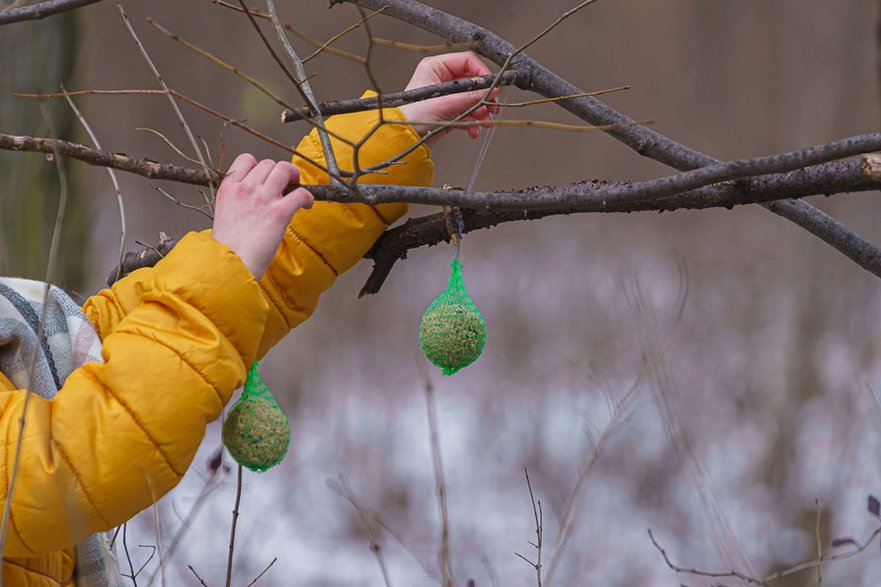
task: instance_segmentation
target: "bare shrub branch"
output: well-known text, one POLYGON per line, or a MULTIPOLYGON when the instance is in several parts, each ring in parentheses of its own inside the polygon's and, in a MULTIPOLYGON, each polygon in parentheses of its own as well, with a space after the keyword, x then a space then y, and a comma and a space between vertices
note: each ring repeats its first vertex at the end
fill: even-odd
POLYGON ((432 381, 425 365, 424 358, 417 361, 424 385, 431 451, 435 482, 435 488, 441 532, 440 548, 438 554, 438 560, 441 572, 442 582, 442 587, 453 587, 454 581, 453 577, 450 542, 450 527, 447 503, 447 492, 441 455, 434 389, 432 381))
POLYGON ((849 550, 835 554, 827 553, 817 558, 779 571, 760 578, 751 576, 734 570, 728 571, 709 571, 684 567, 674 564, 664 548, 658 543, 651 529, 647 530, 651 543, 661 555, 668 567, 676 573, 715 578, 736 578, 753 585, 767 586, 771 583, 785 577, 810 569, 818 567, 829 562, 850 558, 861 553, 874 543, 881 533, 881 526, 870 534, 865 541, 861 543, 855 540, 848 539, 845 543, 853 547, 849 550))

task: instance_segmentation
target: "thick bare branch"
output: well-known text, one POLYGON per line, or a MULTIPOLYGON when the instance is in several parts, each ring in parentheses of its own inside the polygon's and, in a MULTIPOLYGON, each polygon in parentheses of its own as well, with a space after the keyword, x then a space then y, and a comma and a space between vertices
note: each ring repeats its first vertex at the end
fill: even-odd
MULTIPOLYGON (((794 172, 756 177, 737 186, 715 185, 649 201, 613 204, 584 197, 579 205, 566 211, 546 209, 522 210, 497 210, 493 209, 463 210, 464 226, 463 233, 489 228, 507 222, 538 219, 553 215, 595 212, 673 211, 679 209, 703 209, 717 207, 729 208, 739 205, 777 200, 773 205, 789 206, 800 203, 791 199, 814 195, 869 191, 881 188, 881 182, 865 175, 857 162, 835 162, 794 172)), ((374 259, 374 268, 359 296, 378 293, 397 260, 405 258, 411 249, 448 242, 450 238, 442 212, 409 220, 401 226, 386 231, 366 257, 374 259)), ((852 236, 846 240, 836 242, 834 246, 872 274, 881 277, 881 255, 876 247, 857 236, 852 236)), ((816 224, 836 222, 827 215, 811 206, 816 224)), ((605 187, 621 185, 598 181, 582 184, 580 190, 592 187, 599 190, 605 187)), ((842 233, 853 235, 850 230, 842 233)), ((828 234, 840 234, 833 231, 828 234)))
MULTIPOLYGON (((578 201, 565 208, 525 209, 484 208, 463 210, 464 233, 492 227, 507 222, 538 219, 554 215, 578 213, 625 213, 641 211, 671 211, 681 209, 731 208, 740 205, 798 198, 816 195, 870 191, 881 188, 881 181, 865 174, 858 162, 847 161, 830 163, 793 172, 758 176, 734 186, 729 184, 716 184, 663 197, 638 201, 610 201, 606 196, 609 190, 627 187, 626 183, 592 180, 555 188, 534 188, 508 193, 512 199, 528 200, 533 194, 552 189, 578 195, 578 201)), ((405 258, 410 249, 449 241, 450 235, 443 213, 408 220, 404 225, 388 230, 366 256, 374 260, 375 267, 360 295, 377 293, 397 260, 405 258)), ((857 239, 837 244, 838 249, 846 247, 862 267, 881 278, 881 256, 874 253, 874 247, 857 239)), ((157 251, 147 249, 138 254, 128 253, 123 265, 122 276, 143 266, 152 266, 174 245, 174 241, 161 243, 157 251)), ((399 186, 360 186, 363 193, 379 200, 383 190, 432 190, 432 188, 407 188, 399 186)), ((349 195, 330 186, 307 186, 319 200, 349 195)), ((829 221, 828 217, 819 213, 814 222, 829 221)), ((109 277, 116 278, 115 268, 109 277)))
MULTIPOLYGON (((872 273, 881 277, 881 251, 824 213, 803 202, 784 202, 787 198, 878 189, 881 185, 859 162, 819 165, 815 164, 881 148, 881 133, 873 133, 783 154, 716 164, 664 178, 634 183, 616 183, 596 181, 515 191, 485 192, 405 186, 361 185, 357 193, 342 186, 306 186, 318 200, 369 203, 404 202, 467 207, 465 232, 509 221, 538 218, 550 215, 592 212, 627 212, 641 210, 673 210, 679 208, 730 207, 741 204, 774 202, 768 207, 814 233, 872 273)), ((0 134, 0 149, 63 154, 92 164, 135 173, 147 177, 197 185, 216 184, 222 176, 219 171, 202 171, 93 149, 80 144, 53 139, 0 134)), ((376 268, 361 293, 377 293, 397 259, 406 257, 407 250, 449 239, 449 235, 438 216, 413 221, 384 235, 369 256, 376 261, 376 268)))
MULTIPOLYGON (((205 171, 158 162, 147 159, 130 157, 122 154, 99 150, 80 144, 56 139, 27 136, 19 136, 0 133, 0 149, 18 151, 40 152, 47 154, 59 153, 95 166, 111 168, 132 173, 154 179, 161 179, 195 185, 208 186, 209 178, 205 171)), ((221 177, 218 173, 210 178, 216 182, 221 177)))
MULTIPOLYGON (((538 209, 568 213, 584 211, 600 212, 638 202, 651 203, 669 196, 717 184, 774 173, 788 172, 874 150, 881 149, 881 132, 849 138, 783 154, 718 163, 667 177, 632 183, 605 184, 598 188, 596 183, 579 183, 528 190, 488 192, 423 187, 388 185, 361 185, 357 194, 343 186, 306 186, 317 199, 337 202, 375 204, 397 202, 503 210, 515 209, 519 211, 538 209)), ((91 163, 133 172, 153 178, 160 178, 159 173, 167 173, 166 179, 202 185, 218 179, 219 173, 215 171, 209 173, 95 150, 82 145, 49 139, 0 134, 0 149, 23 150, 50 152, 54 149, 65 149, 64 153, 91 163)), ((865 180, 867 174, 861 164, 855 163, 851 185, 865 180)), ((851 184, 840 185, 838 191, 849 191, 851 184)), ((792 181, 806 181, 800 176, 791 174, 792 181)))
POLYGON ((102 0, 48 0, 34 5, 0 11, 0 25, 10 24, 20 22, 34 20, 38 20, 61 13, 99 2, 102 0))

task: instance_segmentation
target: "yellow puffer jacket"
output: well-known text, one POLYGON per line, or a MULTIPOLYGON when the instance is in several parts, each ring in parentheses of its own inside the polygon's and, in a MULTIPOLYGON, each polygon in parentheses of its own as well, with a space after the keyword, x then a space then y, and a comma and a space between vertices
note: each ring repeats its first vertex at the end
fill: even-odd
MULTIPOLYGON (((31 395, 2 568, 4 586, 53 587, 73 585, 74 546, 95 532, 108 530, 128 520, 176 486, 188 468, 203 437, 206 424, 218 418, 234 390, 243 384, 247 367, 313 312, 321 292, 331 286, 337 275, 353 266, 391 223, 406 211, 406 205, 364 206, 317 202, 312 209, 297 212, 267 273, 259 284, 233 252, 210 237, 208 232, 188 234, 155 268, 141 269, 89 299, 83 308, 103 341, 104 364, 89 363, 73 372, 51 402, 31 395)), ((25 394, 0 374, 0 476, 7 494, 25 394)), ((417 135, 409 125, 385 125, 372 137, 361 151, 361 167, 384 160, 416 142, 417 135)), ((364 178, 364 182, 431 185, 434 167, 427 148, 421 147, 406 158, 407 163, 364 178)), ((328 127, 354 142, 363 137, 376 121, 376 113, 361 113, 330 118, 328 127)), ((326 183, 328 178, 315 167, 295 157, 304 184, 326 183)), ((314 132, 302 140, 298 150, 314 160, 323 160, 320 145, 314 132)), ((352 150, 335 140, 335 150, 342 168, 352 170, 352 150)), ((404 119, 399 109, 385 111, 386 119, 404 119)))

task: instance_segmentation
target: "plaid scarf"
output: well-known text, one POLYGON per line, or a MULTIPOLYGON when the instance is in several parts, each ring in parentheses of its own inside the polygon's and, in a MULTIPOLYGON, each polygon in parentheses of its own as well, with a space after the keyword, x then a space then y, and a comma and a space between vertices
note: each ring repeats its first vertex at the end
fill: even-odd
MULTIPOLYGON (((27 389, 45 399, 53 399, 70 373, 86 362, 102 362, 100 341, 91 323, 76 303, 59 288, 47 285, 41 282, 9 278, 0 278, 0 370, 18 389, 27 389), (43 320, 42 340, 36 340, 42 316, 43 320)), ((108 545, 107 537, 104 533, 92 535, 86 542, 76 546, 77 558, 74 579, 77 587, 115 587, 122 584, 115 556, 108 545)))

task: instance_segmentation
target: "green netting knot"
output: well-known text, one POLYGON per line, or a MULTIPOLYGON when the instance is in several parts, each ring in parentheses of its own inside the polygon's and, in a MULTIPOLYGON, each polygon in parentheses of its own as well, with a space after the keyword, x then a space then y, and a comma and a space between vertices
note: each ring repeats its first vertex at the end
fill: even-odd
POLYGON ((435 299, 425 312, 421 320, 419 330, 419 340, 425 356, 435 365, 443 369, 443 375, 451 375, 474 362, 480 355, 486 342, 487 330, 483 317, 469 295, 464 285, 461 272, 462 266, 460 259, 456 258, 451 264, 452 272, 447 288, 435 299))
POLYGON ((290 429, 288 420, 257 372, 258 362, 254 362, 247 376, 243 392, 228 412, 222 428, 222 440, 236 462, 253 471, 262 472, 282 462, 287 452, 290 440, 290 429))

